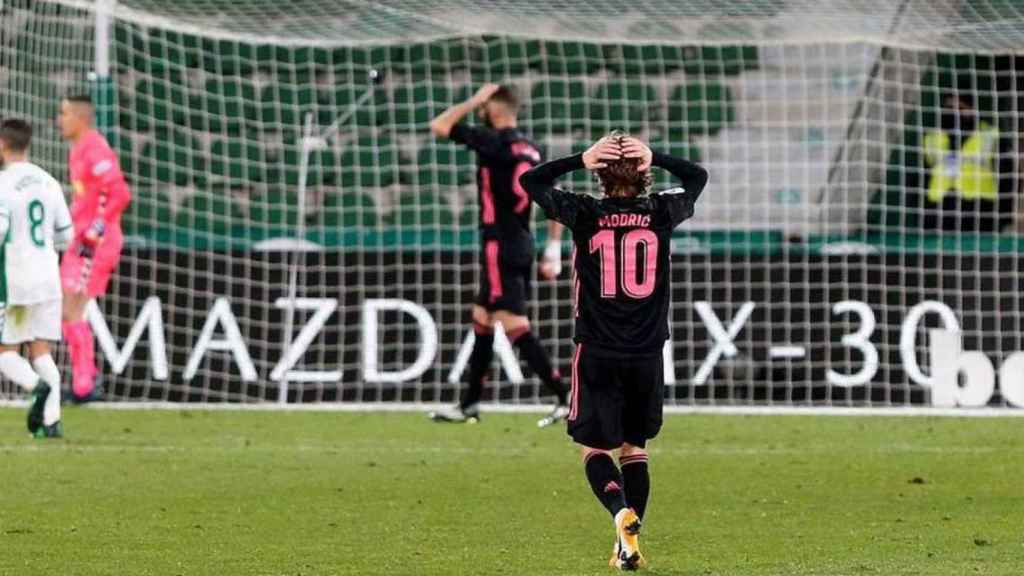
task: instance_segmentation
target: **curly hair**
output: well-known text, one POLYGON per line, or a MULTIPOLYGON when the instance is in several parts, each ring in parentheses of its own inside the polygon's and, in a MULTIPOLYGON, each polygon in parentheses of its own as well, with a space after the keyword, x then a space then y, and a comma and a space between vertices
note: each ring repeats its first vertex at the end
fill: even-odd
MULTIPOLYGON (((646 192, 652 182, 651 170, 639 171, 640 158, 621 158, 606 162, 607 166, 598 170, 597 175, 605 195, 609 197, 636 197, 646 192)), ((621 145, 628 135, 618 131, 613 131, 609 136, 621 145)))

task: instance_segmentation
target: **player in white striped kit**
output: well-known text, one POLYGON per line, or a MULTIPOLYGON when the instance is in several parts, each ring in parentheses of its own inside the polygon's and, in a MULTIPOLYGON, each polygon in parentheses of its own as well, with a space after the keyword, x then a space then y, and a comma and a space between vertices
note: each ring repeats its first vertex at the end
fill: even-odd
POLYGON ((37 438, 58 438, 63 435, 60 413, 60 373, 50 351, 50 343, 61 340, 62 296, 57 249, 66 246, 73 235, 72 221, 60 184, 42 168, 27 160, 32 131, 28 122, 10 118, 0 124, 0 154, 4 167, 0 175, 0 285, 0 372, 33 395, 27 421, 28 431, 37 438), (26 345, 31 363, 19 353, 26 345))

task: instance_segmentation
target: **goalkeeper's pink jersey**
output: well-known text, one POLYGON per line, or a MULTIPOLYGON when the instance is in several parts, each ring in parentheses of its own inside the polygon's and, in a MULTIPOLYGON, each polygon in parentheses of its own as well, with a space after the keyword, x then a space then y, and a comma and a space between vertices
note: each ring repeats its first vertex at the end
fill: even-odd
POLYGON ((75 143, 70 152, 69 166, 74 195, 71 210, 75 233, 75 244, 98 217, 103 219, 106 229, 102 243, 120 247, 123 241, 120 218, 130 201, 130 194, 116 155, 102 135, 97 130, 90 130, 75 143), (100 201, 105 195, 105 202, 100 201))

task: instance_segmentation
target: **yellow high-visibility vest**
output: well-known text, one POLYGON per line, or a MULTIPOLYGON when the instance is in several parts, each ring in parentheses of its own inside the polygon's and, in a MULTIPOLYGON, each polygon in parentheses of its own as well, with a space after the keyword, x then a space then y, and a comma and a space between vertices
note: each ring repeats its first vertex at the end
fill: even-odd
POLYGON ((950 151, 950 137, 946 132, 939 130, 932 131, 925 136, 924 143, 926 162, 931 166, 928 198, 931 203, 940 203, 945 195, 952 190, 958 192, 963 199, 982 199, 996 201, 998 191, 996 175, 992 168, 998 140, 998 130, 982 121, 977 130, 965 140, 959 152, 950 151))

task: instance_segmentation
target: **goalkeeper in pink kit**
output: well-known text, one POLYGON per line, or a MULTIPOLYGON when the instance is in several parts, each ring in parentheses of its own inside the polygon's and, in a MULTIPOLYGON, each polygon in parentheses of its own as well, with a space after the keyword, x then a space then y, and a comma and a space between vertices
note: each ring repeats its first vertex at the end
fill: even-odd
POLYGON ((69 169, 74 192, 71 208, 75 234, 61 264, 61 278, 63 289, 63 334, 70 353, 73 373, 72 401, 82 402, 97 399, 98 395, 95 384, 97 371, 94 338, 85 316, 88 301, 104 294, 119 261, 123 243, 120 218, 130 201, 130 194, 115 153, 104 138, 94 127, 95 112, 89 96, 69 96, 61 102, 59 124, 63 137, 72 144, 69 156, 69 169))

